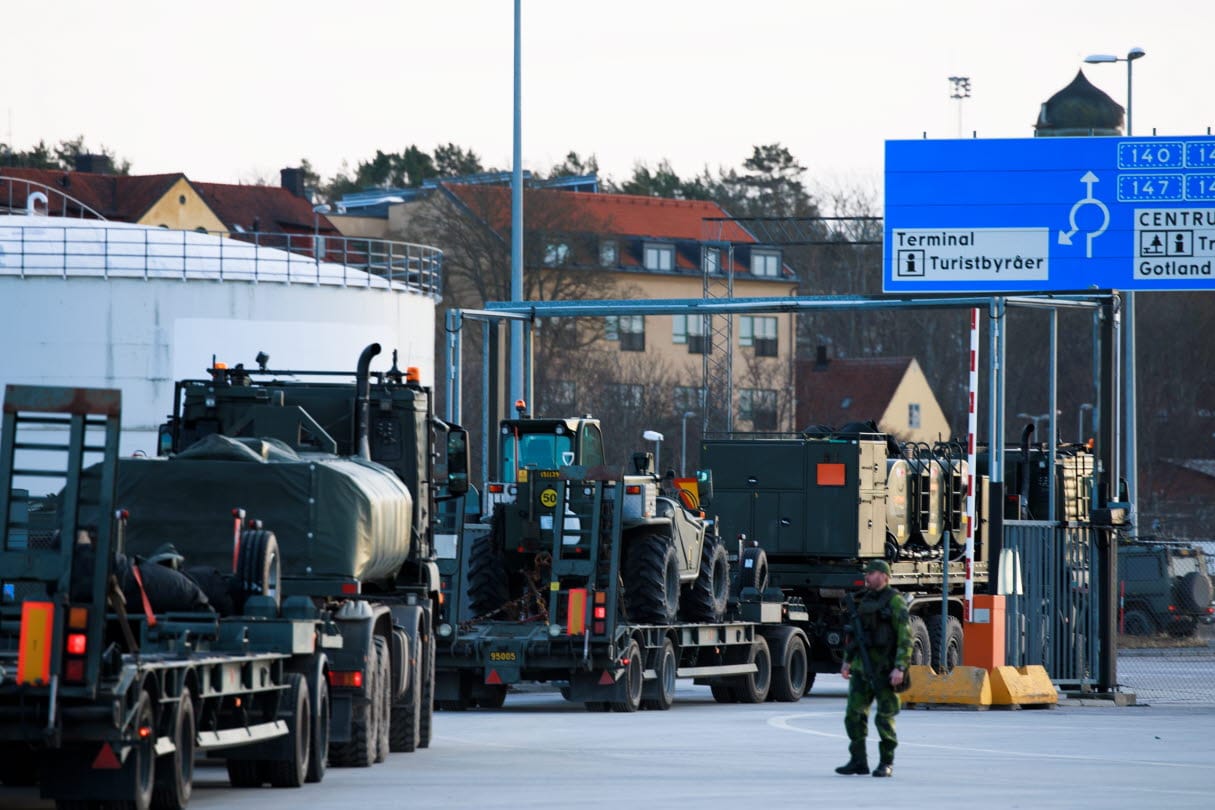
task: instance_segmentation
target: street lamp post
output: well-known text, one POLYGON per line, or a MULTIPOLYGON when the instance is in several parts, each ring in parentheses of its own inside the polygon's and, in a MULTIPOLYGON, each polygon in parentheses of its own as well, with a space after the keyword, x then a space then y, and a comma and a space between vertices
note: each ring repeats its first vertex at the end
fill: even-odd
POLYGON ((687 419, 695 415, 695 412, 687 411, 682 414, 681 421, 681 477, 686 477, 687 430, 687 419))
MULTIPOLYGON (((1124 296, 1123 328, 1125 333, 1124 348, 1124 412, 1125 472, 1129 505, 1129 522, 1131 536, 1137 535, 1137 436, 1135 295, 1133 291, 1126 291, 1124 296)), ((1146 54, 1143 48, 1133 47, 1123 57, 1107 54, 1095 54, 1084 58, 1086 63, 1126 62, 1127 68, 1126 136, 1133 136, 1132 119, 1132 63, 1146 54)))

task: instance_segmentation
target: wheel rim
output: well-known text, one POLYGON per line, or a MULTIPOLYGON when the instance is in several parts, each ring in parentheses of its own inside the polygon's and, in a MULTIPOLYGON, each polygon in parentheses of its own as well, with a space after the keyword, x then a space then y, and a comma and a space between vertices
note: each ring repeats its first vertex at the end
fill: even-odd
POLYGON ((794 694, 804 693, 805 689, 808 670, 808 657, 805 647, 800 641, 793 643, 787 666, 788 678, 794 694))
POLYGON ((674 695, 676 678, 676 666, 674 658, 674 650, 668 645, 664 646, 662 680, 664 694, 668 699, 672 699, 674 695))

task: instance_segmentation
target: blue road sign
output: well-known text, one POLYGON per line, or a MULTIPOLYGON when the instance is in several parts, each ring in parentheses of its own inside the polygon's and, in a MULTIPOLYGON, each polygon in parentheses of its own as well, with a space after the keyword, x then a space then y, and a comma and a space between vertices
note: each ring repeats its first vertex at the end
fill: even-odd
POLYGON ((1215 137, 1121 138, 1100 137, 892 141, 886 143, 885 197, 884 288, 886 292, 947 292, 988 293, 1074 292, 1112 289, 1146 291, 1215 289, 1215 137))

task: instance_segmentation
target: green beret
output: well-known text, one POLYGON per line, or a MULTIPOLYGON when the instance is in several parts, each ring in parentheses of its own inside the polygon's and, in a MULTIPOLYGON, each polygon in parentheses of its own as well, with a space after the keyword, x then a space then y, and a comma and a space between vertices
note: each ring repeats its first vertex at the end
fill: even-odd
POLYGON ((869 561, 864 569, 866 573, 876 571, 883 573, 890 577, 891 571, 889 564, 885 560, 877 559, 869 561))

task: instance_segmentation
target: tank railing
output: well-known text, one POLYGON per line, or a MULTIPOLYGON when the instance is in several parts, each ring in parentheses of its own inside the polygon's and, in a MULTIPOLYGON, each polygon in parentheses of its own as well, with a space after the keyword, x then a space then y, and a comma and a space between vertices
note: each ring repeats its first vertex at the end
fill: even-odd
POLYGON ((439 299, 442 287, 442 250, 428 246, 387 240, 314 233, 227 232, 189 231, 136 227, 99 221, 95 227, 57 225, 53 216, 34 224, 7 225, 0 217, 0 271, 26 276, 86 277, 236 281, 376 288, 411 289, 439 299))
POLYGON ((22 178, 0 176, 0 213, 19 213, 39 214, 54 217, 68 217, 72 218, 105 220, 106 218, 93 209, 59 189, 34 181, 22 178))

